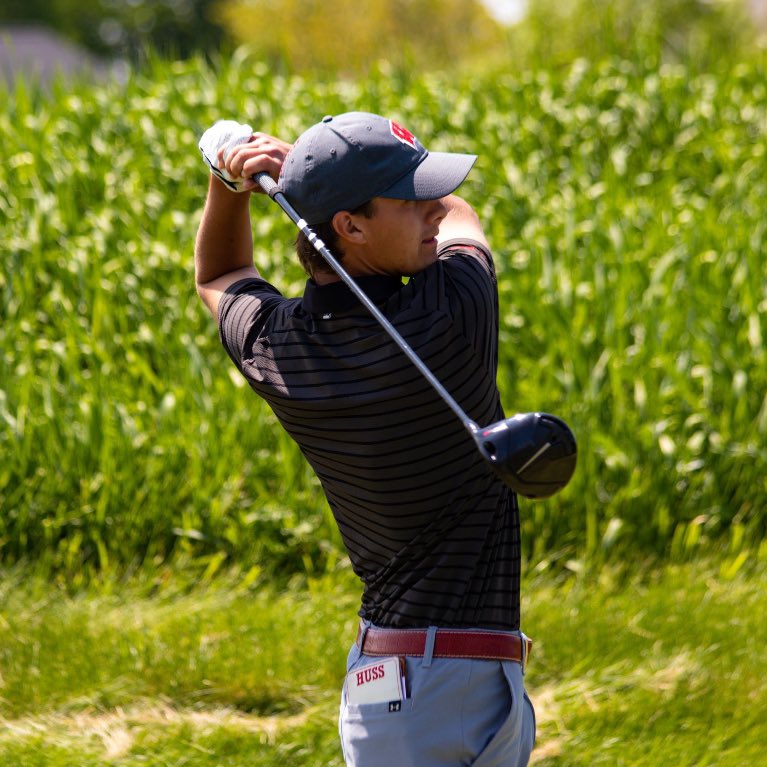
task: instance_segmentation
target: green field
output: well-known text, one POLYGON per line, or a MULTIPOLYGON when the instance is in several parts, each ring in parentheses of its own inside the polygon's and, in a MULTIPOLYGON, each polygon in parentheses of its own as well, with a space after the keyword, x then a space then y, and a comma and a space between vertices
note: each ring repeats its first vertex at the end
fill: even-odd
MULTIPOLYGON (((24 583, 10 575, 0 581, 0 763, 19 767, 138 767, 145 764, 191 767, 259 767, 279 763, 317 767, 342 764, 336 729, 339 691, 346 651, 354 635, 357 589, 348 572, 288 590, 245 587, 239 577, 220 576, 208 587, 192 586, 178 574, 161 581, 134 581, 111 592, 92 590, 73 597, 45 583, 24 583)), ((526 681, 537 710, 538 738, 533 763, 542 767, 605 765, 704 767, 767 764, 764 748, 767 737, 767 662, 762 648, 767 640, 767 577, 764 570, 729 579, 712 563, 655 569, 629 575, 610 568, 567 578, 528 577, 524 587, 524 624, 536 641, 526 681)))
MULTIPOLYGON (((502 312, 499 384, 507 413, 541 409, 564 416, 578 436, 580 463, 571 485, 553 500, 521 503, 525 568, 524 627, 537 641, 528 681, 539 716, 538 765, 766 765, 767 496, 767 78, 756 60, 709 74, 647 58, 478 75, 407 75, 382 68, 357 82, 278 75, 242 51, 228 61, 151 62, 121 84, 0 87, 0 243, 0 764, 17 767, 341 765, 335 726, 339 680, 355 620, 358 592, 318 483, 271 413, 237 377, 193 288, 192 250, 207 183, 196 140, 215 119, 229 116, 290 140, 325 114, 361 108, 395 117, 433 149, 472 152, 481 156, 462 192, 480 213, 496 255, 502 312)), ((253 199, 257 266, 287 294, 301 291, 304 278, 292 253, 293 227, 267 200, 253 199)))

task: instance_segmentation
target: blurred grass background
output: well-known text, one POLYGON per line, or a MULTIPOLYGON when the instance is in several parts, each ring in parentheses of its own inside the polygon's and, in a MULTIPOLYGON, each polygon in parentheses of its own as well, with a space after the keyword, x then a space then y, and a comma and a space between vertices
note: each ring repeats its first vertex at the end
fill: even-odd
MULTIPOLYGON (((215 327, 194 295, 191 250, 207 181, 195 145, 202 130, 222 114, 240 119, 291 139, 324 114, 360 108, 390 115, 408 125, 434 149, 476 152, 481 158, 462 192, 477 207, 497 254, 502 312, 499 382, 507 412, 545 409, 569 420, 580 442, 579 470, 567 490, 548 502, 523 504, 525 555, 534 565, 629 556, 687 558, 712 545, 742 565, 750 554, 765 558, 767 388, 763 201, 766 193, 767 97, 762 62, 742 63, 725 74, 692 74, 683 66, 614 59, 518 74, 396 74, 383 66, 361 81, 319 81, 275 73, 245 48, 214 66, 200 57, 172 63, 157 59, 123 83, 56 87, 50 96, 23 83, 2 92, 0 123, 6 149, 0 203, 4 212, 0 386, 0 558, 8 564, 26 560, 77 580, 94 571, 124 570, 181 556, 210 575, 224 563, 276 572, 323 572, 344 559, 319 486, 269 410, 243 387, 220 347, 215 327)), ((300 291, 304 278, 293 257, 291 222, 258 197, 253 202, 258 267, 287 293, 300 291)))

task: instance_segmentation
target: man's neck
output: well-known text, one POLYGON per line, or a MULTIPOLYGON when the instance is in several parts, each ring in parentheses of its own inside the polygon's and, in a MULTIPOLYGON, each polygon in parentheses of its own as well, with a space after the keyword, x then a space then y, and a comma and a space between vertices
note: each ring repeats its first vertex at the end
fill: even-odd
POLYGON ((340 281, 340 277, 334 273, 317 271, 312 275, 312 279, 316 284, 320 286, 329 284, 340 281))

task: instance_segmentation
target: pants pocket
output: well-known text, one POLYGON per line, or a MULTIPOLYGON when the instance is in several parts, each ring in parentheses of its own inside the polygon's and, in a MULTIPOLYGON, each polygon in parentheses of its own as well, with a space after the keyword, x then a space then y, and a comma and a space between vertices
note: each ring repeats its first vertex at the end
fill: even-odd
POLYGON ((424 767, 413 750, 413 738, 403 737, 403 717, 412 716, 412 709, 404 706, 409 701, 403 701, 403 710, 393 713, 389 712, 386 704, 367 704, 359 706, 351 706, 341 713, 340 731, 344 759, 347 767, 416 767, 424 767))
POLYGON ((537 722, 535 710, 534 706, 526 691, 524 694, 524 699, 529 709, 531 717, 532 741, 530 747, 531 752, 535 744, 537 737, 537 722))
POLYGON ((520 665, 512 661, 503 661, 502 666, 510 689, 512 701, 508 717, 482 752, 473 763, 471 767, 524 767, 528 764, 534 743, 535 734, 534 711, 524 689, 524 679, 520 665))
MULTIPOLYGON (((358 704, 350 704, 347 700, 345 685, 342 692, 339 716, 339 733, 346 767, 420 767, 411 752, 413 739, 403 736, 411 727, 410 718, 413 714, 413 702, 411 698, 398 701, 358 704)), ((355 669, 363 668, 367 664, 376 662, 377 658, 366 658, 352 649, 347 664, 347 673, 355 669)))

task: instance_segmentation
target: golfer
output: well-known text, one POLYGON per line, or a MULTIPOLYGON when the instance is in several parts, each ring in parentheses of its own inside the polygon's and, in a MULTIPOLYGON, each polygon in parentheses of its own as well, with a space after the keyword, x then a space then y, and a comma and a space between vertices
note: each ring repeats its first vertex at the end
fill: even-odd
POLYGON ((291 144, 235 123, 218 123, 203 135, 200 147, 213 172, 196 240, 195 263, 197 292, 218 323, 221 339, 234 364, 257 394, 265 399, 317 474, 362 587, 359 630, 351 640, 338 725, 346 764, 355 767, 517 767, 528 763, 535 736, 534 711, 524 689, 524 667, 531 644, 520 630, 520 541, 517 497, 494 473, 451 410, 301 233, 297 238, 297 255, 309 276, 302 297, 286 297, 254 267, 250 193, 258 190, 252 175, 267 171, 293 206, 476 423, 493 423, 504 418, 497 387, 498 297, 492 254, 478 217, 466 202, 454 194, 477 159, 472 155, 429 152, 406 127, 379 115, 355 112, 324 118, 291 144))

